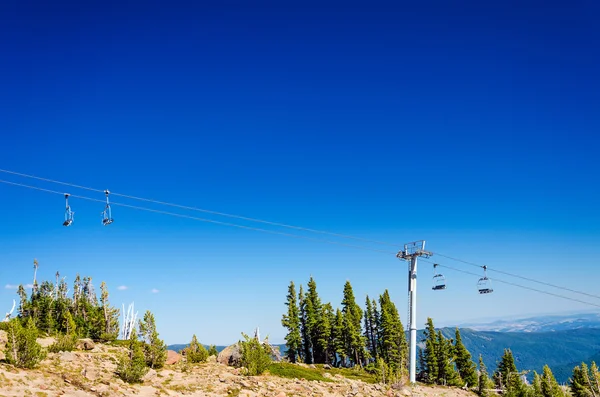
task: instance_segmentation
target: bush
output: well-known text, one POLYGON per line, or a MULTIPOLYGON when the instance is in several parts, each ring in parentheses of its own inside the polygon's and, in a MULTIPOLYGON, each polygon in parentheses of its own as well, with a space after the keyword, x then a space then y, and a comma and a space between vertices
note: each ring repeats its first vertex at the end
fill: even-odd
POLYGON ((215 345, 210 345, 208 352, 208 355, 211 356, 218 356, 218 352, 215 345))
POLYGON ((206 362, 209 355, 208 351, 206 349, 203 345, 198 342, 196 335, 193 335, 192 341, 191 341, 189 346, 183 350, 188 362, 193 363, 197 363, 206 362))
POLYGON ((242 333, 246 341, 240 341, 241 359, 241 365, 246 368, 246 375, 253 376, 262 374, 272 362, 271 353, 271 347, 265 344, 261 344, 256 338, 251 338, 242 333))
POLYGON ((120 357, 117 366, 117 375, 124 381, 130 383, 139 383, 148 370, 146 366, 146 360, 142 344, 137 340, 135 331, 134 329, 129 340, 129 353, 120 357))
POLYGON ((5 349, 6 360, 9 364, 13 364, 17 367, 30 369, 35 367, 39 362, 45 358, 46 353, 36 341, 37 335, 37 330, 31 318, 28 321, 26 327, 21 326, 20 320, 16 318, 8 322, 7 331, 7 343, 5 349))
POLYGON ((74 351, 77 340, 76 335, 70 335, 60 335, 55 343, 54 343, 48 347, 48 351, 52 353, 57 353, 63 351, 74 351))

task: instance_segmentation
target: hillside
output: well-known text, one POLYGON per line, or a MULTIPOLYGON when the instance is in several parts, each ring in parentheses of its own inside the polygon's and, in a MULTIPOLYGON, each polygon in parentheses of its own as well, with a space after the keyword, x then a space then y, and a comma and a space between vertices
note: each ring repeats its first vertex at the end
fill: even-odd
POLYGON ((142 397, 159 396, 199 396, 207 397, 230 396, 258 397, 313 396, 334 397, 338 396, 375 397, 405 396, 424 397, 432 396, 459 397, 469 397, 473 394, 463 390, 438 387, 417 386, 413 388, 391 389, 387 386, 363 381, 350 370, 325 369, 289 364, 274 364, 270 370, 275 373, 252 377, 240 375, 240 370, 217 363, 213 357, 205 364, 189 365, 182 361, 159 370, 150 370, 141 384, 132 385, 125 383, 115 375, 117 357, 124 349, 116 346, 96 344, 93 350, 52 353, 34 370, 21 370, 0 362, 0 396, 7 397, 37 396, 42 397, 64 396, 83 397, 138 396, 142 397), (301 374, 300 379, 294 378, 293 374, 301 374))
MULTIPOLYGON (((590 328, 581 328, 562 331, 548 332, 504 332, 478 331, 467 329, 460 329, 463 342, 475 361, 481 355, 489 371, 493 371, 502 355, 505 348, 510 348, 514 355, 518 370, 535 370, 540 373, 544 364, 549 365, 553 371, 560 368, 559 373, 555 373, 557 380, 562 383, 567 382, 573 367, 583 361, 588 362, 595 353, 600 351, 600 329, 590 328)), ((443 328, 442 332, 446 338, 454 338, 455 328, 443 328)), ((423 339, 423 333, 419 330, 418 340, 423 339)))
POLYGON ((468 323, 459 325, 459 328, 467 328, 480 331, 517 332, 540 332, 561 331, 585 328, 600 328, 600 313, 573 313, 571 314, 558 314, 537 316, 507 320, 499 320, 488 323, 468 323))

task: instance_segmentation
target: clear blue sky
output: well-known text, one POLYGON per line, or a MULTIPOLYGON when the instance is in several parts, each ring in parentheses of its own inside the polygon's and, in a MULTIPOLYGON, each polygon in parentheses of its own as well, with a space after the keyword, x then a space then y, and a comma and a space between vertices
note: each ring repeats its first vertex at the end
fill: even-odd
MULTIPOLYGON (((600 226, 599 201, 600 94, 599 5, 593 1, 557 2, 318 2, 251 2, 186 3, 170 2, 44 2, 9 0, 0 3, 0 167, 111 191, 398 243, 426 239, 431 250, 589 292, 597 291, 600 226)), ((376 296, 388 287, 406 323, 406 266, 390 255, 260 233, 115 207, 113 226, 100 226, 101 204, 72 199, 77 221, 70 229, 61 226, 64 202, 60 196, 0 184, 0 310, 8 310, 16 291, 5 286, 31 282, 33 257, 39 259, 39 278, 51 278, 58 269, 71 283, 77 272, 108 283, 114 305, 135 301, 140 311, 153 310, 161 333, 168 343, 187 343, 194 332, 205 343, 228 344, 257 325, 277 343, 285 336, 280 324, 288 281, 305 284, 312 273, 323 299, 339 306, 344 282, 350 279, 361 305, 366 294, 376 296)), ((583 305, 500 284, 491 296, 478 296, 474 277, 447 270, 448 290, 435 294, 430 290, 431 264, 420 264, 419 323, 431 315, 438 324, 452 325, 468 319, 591 308, 583 305)), ((63 187, 0 174, 3 179, 64 191, 63 187)), ((478 269, 434 257, 438 261, 472 272, 478 269)), ((69 189, 70 193, 104 198, 97 194, 69 189)))

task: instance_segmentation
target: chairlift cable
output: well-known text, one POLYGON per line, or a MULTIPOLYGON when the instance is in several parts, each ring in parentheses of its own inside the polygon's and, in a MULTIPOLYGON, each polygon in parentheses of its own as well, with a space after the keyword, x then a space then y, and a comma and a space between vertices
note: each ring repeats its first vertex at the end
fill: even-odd
MULTIPOLYGON (((600 299, 600 295, 597 295, 584 292, 561 286, 554 284, 531 278, 504 271, 491 268, 487 265, 487 270, 508 276, 539 284, 558 289, 586 296, 597 299, 600 299)), ((436 252, 433 252, 435 255, 459 262, 472 266, 480 268, 483 266, 473 262, 467 261, 436 252)))
MULTIPOLYGON (((150 212, 198 221, 243 229, 296 238, 342 246, 370 251, 392 255, 396 255, 397 253, 374 248, 351 244, 324 239, 300 235, 284 232, 259 228, 221 221, 197 217, 149 208, 122 203, 112 202, 110 205, 118 206, 133 209, 150 212)), ((48 189, 2 180, 0 180, 1 183, 28 188, 54 194, 58 194, 63 195, 64 193, 48 189)), ((96 202, 106 203, 106 201, 85 196, 71 194, 70 197, 96 202)))
MULTIPOLYGON (((539 289, 526 286, 508 281, 500 279, 494 278, 494 282, 497 282, 509 285, 528 290, 548 295, 555 297, 564 299, 580 303, 600 308, 600 305, 590 302, 585 301, 575 298, 573 298, 562 295, 539 289)), ((462 273, 478 277, 480 277, 480 274, 460 269, 446 265, 438 264, 439 267, 443 267, 452 270, 462 273)), ((426 262, 433 263, 424 259, 421 259, 426 262)))
MULTIPOLYGON (((113 192, 111 192, 111 195, 133 200, 142 201, 155 204, 173 207, 181 209, 206 213, 214 215, 238 219, 247 221, 292 229, 307 232, 333 236, 341 238, 349 239, 377 244, 397 247, 401 244, 396 244, 377 240, 344 234, 321 230, 293 225, 277 222, 216 211, 195 207, 183 205, 162 201, 113 192)), ((70 183, 7 170, 0 169, 1 172, 18 176, 71 187, 101 193, 105 191, 101 189, 97 189, 70 183)))

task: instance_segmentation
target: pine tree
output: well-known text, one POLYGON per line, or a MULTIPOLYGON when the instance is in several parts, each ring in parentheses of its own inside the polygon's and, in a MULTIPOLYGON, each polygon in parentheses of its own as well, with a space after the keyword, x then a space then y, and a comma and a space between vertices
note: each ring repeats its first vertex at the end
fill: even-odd
POLYGON ((564 397, 565 395, 555 378, 553 374, 548 365, 544 365, 543 372, 541 379, 541 392, 543 397, 564 397))
POLYGON ((355 365, 360 364, 360 359, 363 354, 364 347, 365 345, 361 330, 362 316, 362 310, 356 302, 352 287, 349 281, 346 281, 344 288, 342 304, 342 313, 345 317, 344 326, 345 324, 344 330, 347 347, 347 353, 355 365))
POLYGON ((130 338, 128 341, 128 353, 120 357, 117 366, 117 373, 122 380, 129 383, 137 383, 141 381, 144 375, 148 372, 148 368, 146 366, 146 358, 142 347, 140 341, 137 340, 137 334, 135 328, 131 332, 130 338))
POLYGON ((144 350, 147 365, 151 368, 163 368, 167 355, 167 347, 163 340, 159 339, 159 335, 156 329, 154 316, 150 311, 146 311, 143 320, 139 324, 140 332, 142 339, 145 343, 144 350))
POLYGON ((333 363, 337 366, 341 366, 346 364, 346 353, 344 337, 344 320, 343 315, 340 309, 337 309, 335 315, 335 320, 332 328, 333 342, 333 349, 335 357, 339 358, 339 362, 333 363))
POLYGON ((311 351, 310 363, 323 363, 325 352, 323 341, 323 336, 321 336, 327 332, 322 327, 322 304, 318 295, 316 282, 311 275, 309 282, 307 283, 306 304, 307 327, 309 331, 311 351))
POLYGON ((385 290, 383 295, 380 296, 380 309, 378 325, 379 354, 389 368, 391 372, 400 377, 406 371, 408 358, 406 336, 395 304, 391 301, 388 290, 385 290))
POLYGON ((472 387, 476 385, 477 381, 476 368, 474 363, 471 358, 471 355, 462 342, 461 334, 458 328, 456 328, 455 333, 454 353, 455 359, 456 367, 462 380, 467 383, 468 386, 472 387))
POLYGON ((304 294, 302 285, 300 285, 299 290, 298 298, 299 302, 300 320, 301 326, 302 352, 302 361, 308 364, 312 363, 312 347, 311 342, 309 325, 307 321, 307 305, 308 303, 304 294))
POLYGON ((487 397, 488 395, 487 389, 489 388, 490 380, 487 371, 487 369, 484 363, 481 354, 479 357, 479 365, 478 388, 478 395, 481 397, 487 397))
POLYGON ((190 343, 188 347, 184 349, 185 356, 190 363, 201 363, 206 361, 209 355, 209 353, 203 345, 199 343, 195 334, 194 334, 190 343))
POLYGON ((209 346, 208 355, 211 356, 218 356, 218 352, 216 347, 215 345, 211 345, 209 346))
POLYGON ((502 357, 494 376, 497 387, 503 389, 508 396, 522 397, 526 394, 526 390, 525 386, 521 380, 520 375, 515 364, 513 355, 511 349, 505 349, 502 357))
POLYGON ((436 382, 438 378, 438 347, 436 333, 432 318, 427 318, 426 328, 423 333, 425 345, 425 349, 423 354, 424 358, 424 370, 427 375, 428 381, 432 383, 436 382))
POLYGON ((437 357, 438 367, 437 380, 438 384, 457 386, 460 382, 457 374, 454 368, 452 347, 452 343, 443 336, 441 330, 437 330, 437 357))
POLYGON ((371 324, 373 315, 373 311, 372 307, 371 302, 367 294, 365 305, 366 308, 364 318, 364 338, 365 336, 367 350, 368 350, 371 357, 376 357, 376 350, 373 343, 372 327, 371 324))
POLYGON ((570 380, 570 384, 571 392, 574 397, 595 397, 600 396, 600 390, 598 370, 595 363, 593 363, 590 369, 584 362, 580 366, 576 366, 573 371, 572 377, 570 380))
POLYGON ((105 282, 103 281, 100 286, 101 290, 101 304, 103 316, 103 331, 101 335, 101 339, 106 340, 114 340, 118 336, 119 330, 119 321, 118 323, 119 310, 111 307, 108 300, 109 296, 108 289, 105 282))
POLYGON ((295 364, 299 358, 302 345, 302 342, 300 328, 301 323, 295 287, 293 281, 289 284, 286 305, 288 308, 287 314, 284 314, 282 318, 282 326, 287 327, 288 332, 285 338, 287 350, 286 355, 289 361, 295 364))
POLYGON ((35 367, 39 362, 45 358, 45 352, 36 340, 37 336, 37 330, 31 317, 29 317, 25 327, 22 326, 20 320, 16 318, 9 321, 7 327, 7 342, 5 348, 6 361, 11 364, 17 367, 30 369, 35 367))
POLYGON ((317 350, 319 354, 316 362, 319 363, 329 364, 330 362, 329 352, 330 348, 330 343, 332 331, 332 324, 330 321, 333 312, 333 308, 329 302, 325 304, 321 305, 319 317, 321 321, 317 324, 316 335, 316 339, 315 343, 318 348, 317 350))

